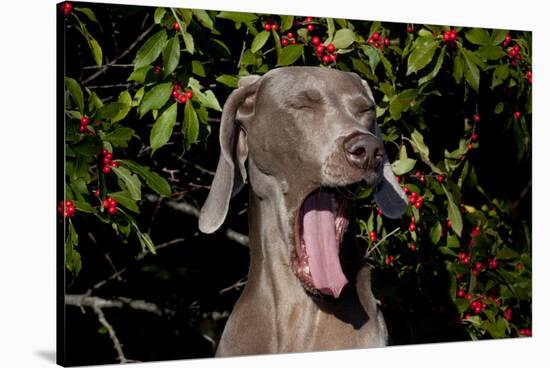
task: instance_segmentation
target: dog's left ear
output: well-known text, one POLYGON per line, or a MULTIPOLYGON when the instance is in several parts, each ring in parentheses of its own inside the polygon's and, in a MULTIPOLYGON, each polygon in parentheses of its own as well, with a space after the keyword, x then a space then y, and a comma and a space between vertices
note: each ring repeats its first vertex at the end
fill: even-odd
POLYGON ((205 233, 211 233, 217 230, 224 221, 228 211, 230 199, 243 188, 247 177, 245 164, 248 154, 248 149, 246 132, 241 124, 250 120, 254 114, 255 97, 260 77, 256 76, 246 76, 239 81, 239 87, 232 92, 226 101, 222 113, 220 128, 220 156, 209 194, 201 210, 199 220, 199 229, 205 233))
MULTIPOLYGON (((377 203, 385 216, 391 218, 398 218, 402 216, 406 209, 408 204, 408 199, 406 194, 397 181, 386 153, 384 150, 383 167, 383 178, 376 188, 374 196, 377 203)), ((374 97, 370 88, 365 80, 361 79, 363 85, 367 92, 368 97, 375 103, 374 97)), ((382 140, 381 132, 375 120, 375 135, 382 140)))

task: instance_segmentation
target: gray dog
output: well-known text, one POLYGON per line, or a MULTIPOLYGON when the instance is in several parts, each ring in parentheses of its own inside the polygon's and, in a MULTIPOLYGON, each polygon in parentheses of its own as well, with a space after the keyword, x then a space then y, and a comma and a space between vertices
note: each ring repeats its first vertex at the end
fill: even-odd
POLYGON ((384 320, 371 289, 369 271, 359 247, 352 241, 343 240, 349 220, 352 184, 361 183, 375 187, 375 200, 386 217, 399 218, 407 207, 407 197, 395 179, 383 146, 375 119, 375 102, 369 86, 357 74, 313 67, 289 67, 271 70, 263 76, 249 76, 241 79, 239 88, 232 92, 225 104, 221 119, 220 136, 221 154, 209 195, 201 211, 199 229, 206 233, 213 233, 222 225, 227 213, 231 197, 241 190, 249 177, 249 204, 250 265, 247 283, 228 320, 217 350, 217 356, 308 351, 385 346, 387 342, 387 331, 384 320))

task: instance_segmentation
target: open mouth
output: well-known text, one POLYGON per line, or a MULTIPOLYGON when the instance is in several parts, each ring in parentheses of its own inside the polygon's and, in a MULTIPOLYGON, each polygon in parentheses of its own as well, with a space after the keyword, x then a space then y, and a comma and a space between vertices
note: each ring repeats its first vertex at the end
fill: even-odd
POLYGON ((339 255, 345 233, 349 224, 350 209, 354 193, 348 186, 339 188, 323 188, 310 193, 303 202, 295 223, 295 252, 292 262, 292 270, 299 279, 306 290, 314 294, 322 294, 338 298, 348 281, 343 271, 339 255))

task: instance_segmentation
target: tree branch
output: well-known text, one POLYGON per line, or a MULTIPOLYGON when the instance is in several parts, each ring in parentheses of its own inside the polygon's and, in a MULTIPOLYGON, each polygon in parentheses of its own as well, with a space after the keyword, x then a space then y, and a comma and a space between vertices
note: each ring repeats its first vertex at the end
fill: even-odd
POLYGON ((100 323, 107 330, 112 341, 115 349, 117 353, 117 358, 120 363, 123 364, 130 362, 125 356, 122 349, 122 345, 119 340, 113 328, 106 319, 103 311, 97 306, 92 308, 97 315, 100 323))
POLYGON ((152 24, 152 25, 139 35, 135 41, 121 54, 110 62, 106 64, 96 72, 84 80, 82 81, 82 85, 85 85, 96 78, 102 74, 106 72, 106 70, 117 63, 121 59, 127 55, 135 48, 138 43, 142 40, 152 31, 156 24, 152 24))
MULTIPOLYGON (((182 201, 168 200, 164 200, 162 204, 174 210, 190 215, 194 216, 198 218, 200 215, 200 210, 194 206, 186 202, 182 201)), ((248 236, 229 228, 224 232, 227 238, 240 244, 248 247, 249 240, 248 236)), ((149 194, 145 196, 150 202, 156 202, 158 199, 158 195, 149 194)))

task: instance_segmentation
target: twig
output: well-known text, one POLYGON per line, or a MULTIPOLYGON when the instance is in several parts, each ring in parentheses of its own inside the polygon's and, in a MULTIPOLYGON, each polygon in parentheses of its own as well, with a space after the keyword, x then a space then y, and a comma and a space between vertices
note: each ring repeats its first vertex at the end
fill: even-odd
POLYGON ((215 172, 207 169, 199 165, 195 164, 190 161, 183 158, 179 159, 186 164, 189 165, 190 165, 197 169, 199 171, 206 174, 213 176, 215 175, 215 172))
POLYGON ((129 361, 125 356, 123 351, 122 346, 113 328, 106 319, 104 314, 100 307, 94 306, 93 309, 97 315, 99 321, 103 327, 107 330, 112 341, 115 349, 117 353, 117 357, 118 361, 122 364, 128 363, 129 361))
POLYGON ((513 202, 511 206, 510 205, 511 212, 515 211, 517 207, 521 204, 521 202, 528 193, 531 187, 532 183, 532 182, 530 179, 529 181, 523 190, 521 191, 519 196, 517 200, 513 202))
POLYGON ((119 88, 128 88, 132 87, 136 85, 136 83, 132 82, 130 83, 113 84, 109 85, 99 85, 87 86, 87 88, 92 89, 100 89, 119 88))
POLYGON ((101 66, 94 65, 86 66, 81 69, 85 69, 83 70, 91 69, 99 69, 107 67, 119 67, 121 68, 132 67, 135 65, 133 64, 108 64, 104 65, 99 65, 101 66))
MULTIPOLYGON (((190 215, 194 216, 198 218, 200 215, 200 210, 194 206, 186 202, 182 201, 169 200, 165 200, 162 204, 174 210, 190 215)), ((248 236, 229 228, 224 232, 227 238, 240 244, 248 247, 249 240, 248 236)), ((156 202, 159 197, 153 194, 149 194, 145 196, 150 202, 156 202)))
MULTIPOLYGON (((120 297, 116 299, 105 299, 87 294, 65 294, 65 305, 72 306, 93 308, 91 309, 99 308, 97 309, 113 308, 120 309, 126 306, 132 309, 152 313, 160 316, 164 314, 163 310, 158 305, 142 300, 137 300, 124 297, 120 297)), ((165 310, 169 314, 174 311, 165 310)))
POLYGON ((247 28, 243 43, 241 52, 239 58, 238 64, 237 65, 237 69, 241 68, 240 67, 242 58, 244 53, 246 49, 246 38, 248 35, 248 30, 247 28))
POLYGON ((117 63, 121 59, 130 53, 140 41, 148 35, 152 31, 156 24, 152 24, 152 25, 139 35, 135 41, 121 54, 110 62, 106 64, 100 69, 95 73, 90 76, 83 81, 82 80, 82 85, 85 85, 99 76, 104 73, 111 66, 117 63))
POLYGON ((246 284, 248 280, 247 277, 249 276, 245 276, 232 285, 223 289, 219 291, 220 296, 221 295, 233 289, 239 290, 237 289, 239 289, 246 284))
POLYGON ((398 227, 394 229, 394 230, 387 234, 378 241, 373 247, 368 250, 365 256, 365 258, 368 258, 372 252, 378 248, 378 246, 388 238, 400 230, 400 228, 398 227))

